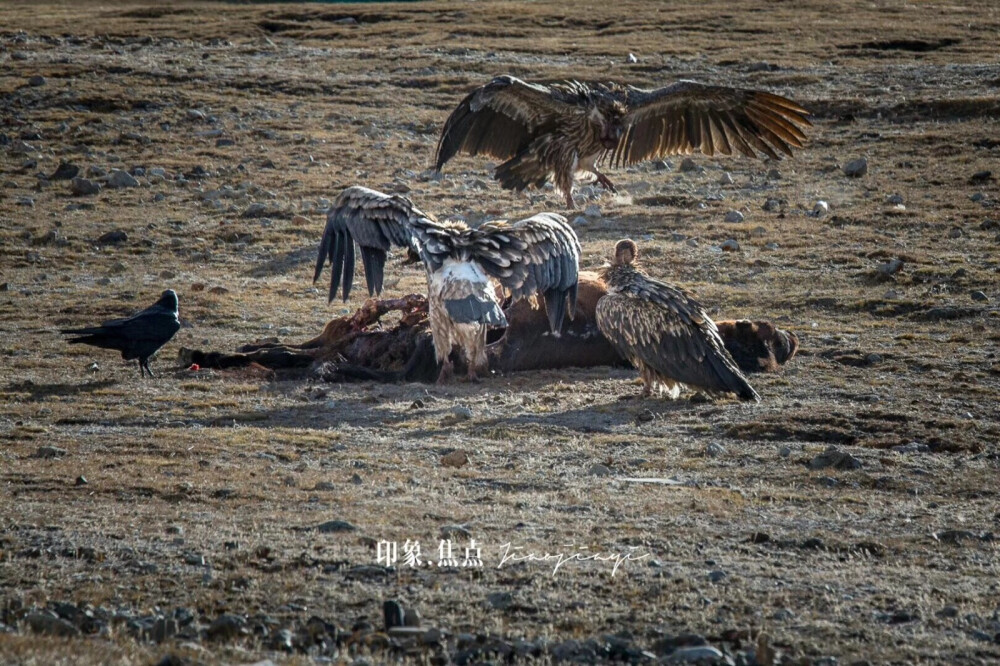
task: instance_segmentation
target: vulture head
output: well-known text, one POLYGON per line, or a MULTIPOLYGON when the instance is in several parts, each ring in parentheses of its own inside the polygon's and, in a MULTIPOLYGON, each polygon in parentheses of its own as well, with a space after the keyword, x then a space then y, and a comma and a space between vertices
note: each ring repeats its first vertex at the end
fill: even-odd
POLYGON ((592 97, 592 105, 589 118, 597 130, 599 140, 605 149, 612 150, 616 148, 624 132, 624 118, 626 114, 626 107, 618 100, 603 95, 592 97))
POLYGON ((630 239, 624 239, 617 242, 614 251, 613 266, 634 266, 638 256, 638 248, 635 242, 630 239))

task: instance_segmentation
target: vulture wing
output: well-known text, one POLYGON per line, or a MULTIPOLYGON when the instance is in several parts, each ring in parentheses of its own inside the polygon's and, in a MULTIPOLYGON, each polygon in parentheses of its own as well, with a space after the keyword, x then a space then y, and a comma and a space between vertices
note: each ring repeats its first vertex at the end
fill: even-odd
POLYGON ((489 275, 497 280, 515 300, 541 294, 544 299, 551 330, 556 333, 560 332, 566 313, 573 319, 576 307, 580 251, 579 239, 564 217, 553 213, 539 213, 534 216, 514 223, 490 222, 469 233, 469 243, 472 255, 489 275))
POLYGON ((498 76, 486 85, 479 87, 462 100, 446 121, 437 146, 435 168, 439 171, 446 162, 460 151, 471 155, 484 154, 502 160, 510 159, 526 148, 542 128, 550 124, 554 118, 577 109, 579 96, 566 89, 525 82, 512 76, 498 76))
POLYGON ((647 279, 642 287, 633 287, 620 293, 610 293, 600 298, 596 307, 596 319, 599 329, 619 352, 634 364, 640 360, 649 368, 679 382, 711 391, 736 393, 742 400, 759 400, 759 396, 750 385, 726 349, 716 326, 699 303, 684 291, 655 280, 647 279))
POLYGON ((779 152, 791 156, 793 148, 801 148, 806 138, 803 129, 812 125, 807 119, 808 111, 791 100, 771 93, 720 86, 712 86, 684 80, 652 91, 627 86, 623 92, 628 110, 624 120, 625 130, 617 146, 610 154, 613 166, 629 165, 674 154, 691 154, 697 151, 709 156, 733 154, 734 150, 748 157, 757 157, 757 150, 773 159, 780 159, 779 152))
POLYGON ((382 292, 387 251, 392 247, 409 247, 418 253, 429 268, 437 267, 450 250, 449 238, 453 235, 452 227, 440 224, 426 216, 405 197, 386 194, 360 186, 352 186, 343 191, 328 214, 326 227, 320 244, 313 281, 317 281, 328 258, 331 264, 332 272, 328 299, 332 301, 343 280, 343 298, 346 302, 352 288, 355 258, 355 242, 360 247, 369 295, 382 292))

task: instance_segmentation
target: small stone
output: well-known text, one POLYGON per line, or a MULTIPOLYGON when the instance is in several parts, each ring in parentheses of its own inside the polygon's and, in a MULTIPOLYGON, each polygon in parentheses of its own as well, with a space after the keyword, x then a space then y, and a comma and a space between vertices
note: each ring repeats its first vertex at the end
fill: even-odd
POLYGON ((781 201, 777 199, 771 198, 767 198, 765 202, 762 207, 765 212, 774 212, 780 210, 781 205, 781 201))
POLYGON ((386 632, 394 628, 404 626, 404 611, 402 606, 397 600, 388 600, 383 603, 384 624, 386 632))
POLYGON ((904 204, 904 198, 899 194, 891 194, 886 199, 886 203, 896 205, 900 205, 904 204))
POLYGON ((940 610, 935 613, 936 616, 940 618, 954 618, 958 616, 959 610, 956 606, 952 605, 947 605, 940 610))
POLYGON ((893 289, 889 289, 883 296, 883 299, 888 300, 898 300, 901 296, 900 292, 893 289))
POLYGON ((58 180, 70 180, 78 176, 80 169, 78 166, 67 162, 62 162, 52 174, 48 176, 48 179, 53 181, 58 180))
POLYGON ((128 240, 128 236, 126 232, 122 230, 113 230, 101 235, 97 240, 97 244, 104 245, 113 245, 123 243, 128 240))
POLYGON ((81 475, 75 479, 75 485, 78 486, 83 486, 88 484, 88 481, 85 476, 81 475))
POLYGON ((668 657, 661 663, 670 664, 684 664, 688 663, 699 664, 710 664, 725 663, 725 656, 717 648, 706 645, 683 647, 677 649, 670 653, 668 657))
POLYGON ((639 63, 638 62, 638 58, 634 54, 630 52, 627 56, 626 59, 626 63, 631 64, 639 63))
POLYGON ((206 631, 206 634, 209 639, 222 640, 228 640, 236 637, 245 632, 244 628, 246 623, 242 617, 230 614, 223 614, 213 621, 206 631))
POLYGON ((573 225, 578 227, 585 226, 589 225, 590 221, 586 217, 582 216, 577 216, 572 220, 573 225))
POLYGON ((196 121, 204 121, 206 117, 205 113, 199 110, 195 109, 189 109, 186 111, 186 115, 189 120, 196 121))
POLYGON ((953 239, 957 239, 962 237, 963 235, 961 228, 957 227, 952 227, 949 231, 948 238, 953 239))
POLYGON ((321 533, 335 533, 356 531, 358 528, 349 522, 340 520, 332 520, 320 524, 315 529, 321 533))
POLYGON ((857 469, 863 466, 863 462, 850 454, 842 451, 834 446, 830 446, 823 453, 816 456, 810 461, 809 466, 812 469, 820 469, 828 467, 832 467, 839 470, 846 470, 857 469))
POLYGON ((318 491, 332 491, 336 489, 336 485, 329 481, 320 481, 315 484, 313 490, 318 491))
POLYGON ((897 453, 904 454, 925 452, 929 451, 929 446, 915 441, 904 444, 891 447, 891 450, 897 453))
POLYGON ((591 465, 588 469, 588 474, 592 476, 598 476, 602 477, 609 476, 613 473, 607 465, 596 463, 591 465))
POLYGON ((354 485, 363 485, 364 482, 362 478, 358 473, 353 473, 350 482, 354 485))
POLYGON ((708 575, 710 582, 716 583, 721 581, 725 579, 727 575, 724 571, 720 570, 712 570, 708 575))
POLYGON ((35 203, 34 197, 26 196, 22 196, 17 198, 17 205, 29 207, 34 207, 35 203))
POLYGON ((764 248, 768 250, 778 250, 780 246, 779 245, 779 244, 774 242, 770 242, 766 244, 765 244, 764 248))
POLYGON ((849 161, 843 168, 843 173, 849 177, 861 177, 867 174, 868 168, 867 158, 862 157, 857 159, 849 161))
POLYGON ((685 157, 682 161, 680 165, 680 171, 686 173, 700 171, 700 168, 694 160, 689 157, 685 157))
POLYGON ((267 211, 267 206, 262 203, 253 203, 245 209, 242 215, 243 218, 256 218, 263 217, 267 211))
POLYGON ((740 250, 740 246, 738 242, 734 239, 728 239, 720 245, 721 249, 726 252, 736 252, 740 250))
POLYGON ((28 84, 33 87, 38 87, 46 85, 46 80, 44 76, 38 75, 34 75, 28 79, 28 84))
POLYGON ((887 262, 878 264, 876 267, 878 273, 886 277, 890 277, 901 270, 904 266, 904 262, 898 258, 894 258, 887 262))
POLYGON ((601 218, 601 211, 600 207, 596 204, 590 204, 585 207, 584 214, 587 218, 601 218))
POLYGON ((40 446, 32 457, 45 459, 56 458, 60 458, 65 456, 69 453, 67 450, 53 446, 40 446))
POLYGON ((468 454, 464 451, 460 450, 456 450, 441 457, 440 461, 442 465, 449 467, 460 468, 469 462, 468 454))
POLYGON ((970 195, 970 200, 977 203, 985 200, 986 196, 983 192, 978 192, 970 195))
POLYGON ((740 211, 732 210, 726 213, 724 220, 729 223, 740 223, 744 221, 745 217, 740 211))
POLYGON ((108 177, 107 183, 108 187, 115 189, 130 188, 139 186, 139 182, 137 179, 127 172, 122 170, 113 170, 108 177))
POLYGON ((812 213, 813 217, 821 218, 826 216, 829 212, 829 205, 825 200, 820 200, 815 203, 812 213))
POLYGON ((729 172, 724 172, 722 176, 720 177, 719 182, 720 185, 731 185, 735 182, 732 176, 729 172))
POLYGON ((71 181, 70 189, 72 194, 78 196, 87 196, 99 194, 101 189, 100 184, 86 178, 74 177, 71 181))
POLYGON ((778 453, 779 457, 784 458, 789 458, 792 451, 790 447, 786 445, 783 445, 778 448, 778 453))
POLYGON ((420 627, 422 619, 418 610, 414 608, 407 608, 404 613, 403 622, 404 626, 409 627, 420 627))
POLYGON ((973 290, 970 294, 971 299, 975 301, 982 302, 989 302, 990 300, 988 296, 982 291, 978 290, 973 290))
POLYGON ((709 457, 718 457, 722 456, 726 454, 726 450, 720 443, 713 442, 708 444, 705 450, 705 455, 709 457))
POLYGON ((993 176, 991 171, 987 170, 982 170, 974 173, 970 178, 970 183, 980 183, 985 182, 991 180, 993 176))
POLYGON ((509 608, 514 602, 513 595, 509 592, 503 591, 505 592, 495 592, 488 595, 486 601, 487 605, 491 608, 498 610, 503 610, 509 608))
POLYGON ((46 612, 35 612, 27 615, 25 619, 27 623, 35 633, 64 637, 77 637, 80 633, 79 629, 69 622, 46 612))

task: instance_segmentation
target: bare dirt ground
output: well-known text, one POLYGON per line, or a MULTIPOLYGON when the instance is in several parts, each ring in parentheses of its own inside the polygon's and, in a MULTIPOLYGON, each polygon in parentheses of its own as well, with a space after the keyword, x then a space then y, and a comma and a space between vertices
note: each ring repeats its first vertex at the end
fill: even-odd
MULTIPOLYGON (((309 5, 0 2, 0 663, 37 664, 166 663, 330 662, 627 661, 811 664, 985 664, 1000 661, 998 456, 1000 177, 1000 12, 991 1, 957 4, 823 1, 801 3, 497 3, 309 5), (173 361, 180 346, 228 350, 264 337, 304 341, 361 300, 330 306, 309 279, 327 204, 347 184, 405 191, 425 210, 470 221, 561 209, 559 196, 504 193, 490 180, 485 159, 457 159, 437 181, 427 172, 441 123, 469 89, 502 72, 530 78, 614 79, 652 87, 682 77, 765 89, 794 98, 816 112, 809 146, 781 164, 695 157, 699 170, 682 172, 679 158, 612 174, 623 194, 590 193, 601 212, 579 226, 586 268, 597 268, 619 237, 639 240, 650 273, 688 286, 720 317, 768 318, 800 335, 802 350, 782 373, 754 377, 760 405, 636 399, 635 372, 602 368, 492 377, 478 385, 323 385, 229 372, 186 372, 173 361), (64 344, 56 330, 124 315, 150 304, 168 286, 178 291, 184 328, 152 363, 157 378, 144 380, 112 352, 64 344), (632 553, 615 575, 608 562, 501 562, 506 543, 526 553, 632 553), (474 538, 484 567, 437 567, 440 540, 451 539, 459 559, 474 538), (104 188, 96 195, 73 195, 69 180, 48 179, 64 160, 104 188), (383 602, 420 612, 419 627, 385 633, 383 602), (378 541, 398 542, 400 561, 388 568, 375 561, 378 541), (401 560, 406 540, 419 540, 426 565, 412 568, 401 560), (116 189, 105 179, 114 169, 134 173, 138 186, 116 189), (850 455, 839 468, 821 466, 830 444, 850 455), (865 156, 868 173, 848 178, 843 165, 865 156), (461 468, 441 462, 456 450, 470 458, 461 468), (819 199, 829 203, 826 216, 809 216, 819 199), (117 229, 128 239, 97 241, 117 229)), ((422 290, 422 272, 392 264, 388 296, 422 290)))

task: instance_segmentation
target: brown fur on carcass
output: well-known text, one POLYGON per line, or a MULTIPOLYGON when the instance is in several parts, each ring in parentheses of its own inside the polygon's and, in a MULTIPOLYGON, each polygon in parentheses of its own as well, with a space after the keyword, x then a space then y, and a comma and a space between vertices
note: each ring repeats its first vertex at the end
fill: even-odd
MULTIPOLYGON (((245 367, 253 363, 275 369, 302 372, 316 364, 321 377, 331 380, 417 381, 434 382, 439 371, 428 327, 426 299, 418 294, 396 299, 368 300, 352 315, 330 320, 320 335, 300 345, 282 345, 272 342, 243 346, 237 354, 181 349, 180 358, 185 365, 196 363, 205 368, 245 367), (389 311, 403 312, 399 324, 387 329, 371 328, 389 311)), ((533 306, 528 300, 521 300, 505 309, 509 325, 503 331, 492 331, 488 339, 487 353, 490 370, 501 373, 518 371, 628 364, 614 350, 597 328, 595 314, 597 301, 607 292, 605 286, 595 273, 580 272, 576 318, 565 322, 561 336, 551 334, 544 308, 533 306)), ((773 372, 793 357, 798 347, 798 338, 792 333, 780 330, 767 321, 718 321, 720 336, 740 368, 746 372, 773 372)), ((456 372, 465 372, 459 355, 455 354, 456 372)))

